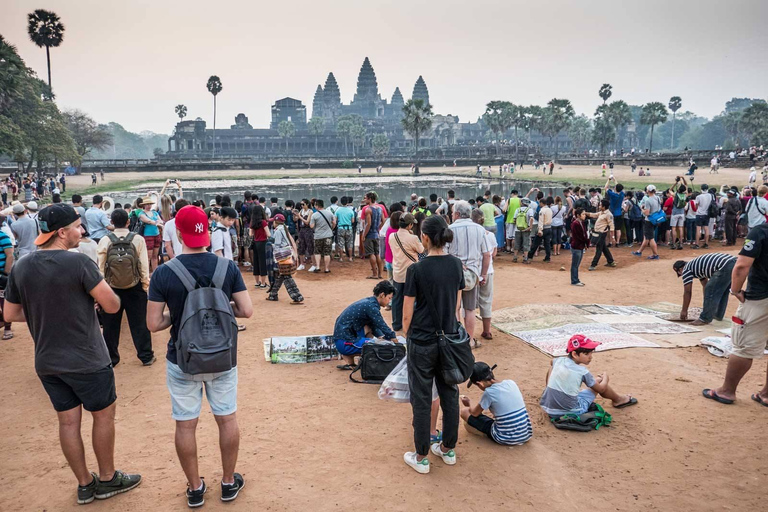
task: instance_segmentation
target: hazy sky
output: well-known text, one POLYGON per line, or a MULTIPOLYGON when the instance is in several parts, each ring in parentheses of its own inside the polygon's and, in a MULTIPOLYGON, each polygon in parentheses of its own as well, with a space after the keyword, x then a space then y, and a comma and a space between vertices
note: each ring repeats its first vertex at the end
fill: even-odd
POLYGON ((209 75, 218 74, 224 85, 218 99, 217 126, 229 127, 237 113, 244 112, 254 127, 268 127, 271 103, 287 95, 302 100, 310 111, 316 85, 324 83, 329 70, 335 73, 345 104, 352 100, 361 63, 367 55, 373 64, 382 96, 389 99, 397 85, 408 99, 418 75, 424 75, 436 113, 459 115, 462 121, 476 120, 489 100, 502 99, 521 104, 543 104, 554 97, 571 99, 577 112, 591 116, 600 101, 597 92, 602 82, 612 83, 615 98, 634 104, 667 100, 674 95, 682 96, 683 109, 712 118, 732 96, 767 97, 768 71, 764 57, 768 42, 768 3, 764 0, 640 0, 551 0, 536 2, 529 0, 386 0, 296 0, 277 2, 226 0, 215 2, 196 0, 1 0, 0 32, 42 78, 46 76, 45 51, 31 44, 26 33, 26 14, 40 7, 58 12, 67 30, 61 47, 52 49, 53 84, 59 106, 80 108, 101 122, 116 121, 133 131, 171 132, 176 121, 174 105, 185 103, 189 118, 202 117, 212 124, 212 99, 205 87, 209 75))

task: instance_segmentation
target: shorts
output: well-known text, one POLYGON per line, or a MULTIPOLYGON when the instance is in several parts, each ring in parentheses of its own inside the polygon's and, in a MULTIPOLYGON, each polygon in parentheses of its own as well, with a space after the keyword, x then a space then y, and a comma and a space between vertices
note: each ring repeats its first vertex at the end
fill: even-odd
POLYGON ((621 216, 614 216, 614 231, 621 231, 623 226, 624 226, 624 218, 621 216))
POLYGON ((366 257, 375 256, 379 254, 379 238, 369 238, 364 240, 364 249, 366 257))
POLYGON ((146 244, 147 251, 150 252, 157 247, 159 249, 162 243, 160 234, 153 236, 146 236, 144 237, 146 244))
POLYGON ((314 239, 314 254, 324 256, 330 256, 332 251, 332 238, 323 238, 319 239, 314 239))
POLYGON ((697 215, 696 218, 696 226, 701 227, 709 226, 710 220, 708 216, 704 215, 697 215))
POLYGON ((337 231, 337 248, 343 249, 350 250, 354 248, 354 234, 351 228, 339 228, 337 231))
POLYGON ((371 340, 362 335, 356 341, 352 342, 341 340, 335 340, 336 349, 340 355, 344 355, 348 356, 357 355, 361 353, 363 345, 371 340))
POLYGON ((483 433, 489 438, 493 440, 492 434, 492 430, 495 420, 488 416, 481 413, 479 416, 474 416, 470 415, 467 420, 467 425, 483 433))
POLYGON ((178 365, 166 360, 167 376, 167 384, 171 398, 173 420, 186 421, 198 418, 201 411, 203 392, 203 387, 213 414, 217 416, 226 416, 235 413, 237 409, 237 388, 238 378, 237 367, 224 372, 192 375, 182 372, 178 365))
POLYGON ((475 287, 470 290, 462 290, 462 306, 466 312, 473 311, 477 308, 478 296, 478 291, 479 283, 475 287))
POLYGON ((768 346, 768 298, 760 300, 747 300, 739 305, 733 319, 731 328, 733 349, 731 354, 748 359, 760 359, 768 346))
POLYGON ((655 227, 649 220, 643 220, 643 233, 644 239, 649 240, 654 239, 655 231, 655 227))
POLYGON ((515 239, 516 225, 512 223, 508 223, 510 224, 505 224, 506 228, 506 239, 511 240, 515 239))
POLYGON ((483 319, 492 317, 493 286, 493 274, 488 274, 486 277, 486 284, 475 286, 478 291, 478 303, 480 314, 483 319))
POLYGON ((106 408, 116 401, 115 379, 113 369, 111 365, 92 373, 80 374, 72 373, 38 376, 53 405, 54 409, 58 412, 66 411, 82 405, 84 409, 90 412, 96 412, 106 408))
POLYGON ((685 214, 676 214, 671 216, 670 223, 671 227, 683 227, 685 224, 685 214))
POLYGON ((483 226, 485 230, 491 232, 495 234, 497 231, 497 227, 495 224, 492 226, 483 226))

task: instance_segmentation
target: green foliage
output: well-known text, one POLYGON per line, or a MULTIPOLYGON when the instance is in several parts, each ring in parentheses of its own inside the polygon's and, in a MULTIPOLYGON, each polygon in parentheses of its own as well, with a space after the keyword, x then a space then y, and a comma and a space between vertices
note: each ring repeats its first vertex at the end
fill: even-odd
POLYGON ((213 75, 209 77, 206 86, 207 90, 215 97, 220 93, 223 87, 220 79, 217 75, 213 75))
POLYGON ((483 115, 483 119, 491 131, 498 135, 498 138, 513 125, 514 105, 507 101, 491 101, 486 106, 486 110, 483 115))
POLYGON ((345 169, 349 169, 353 168, 354 165, 352 161, 350 160, 344 160, 341 165, 341 167, 345 169))
POLYGON ((568 129, 568 135, 571 139, 575 150, 579 151, 586 147, 593 135, 592 124, 588 118, 584 115, 581 115, 574 118, 573 121, 568 129))
POLYGON ((128 131, 118 123, 112 122, 106 125, 100 126, 110 133, 112 137, 112 144, 102 149, 97 149, 92 151, 89 158, 98 159, 148 159, 154 156, 153 149, 160 147, 167 147, 168 141, 168 135, 161 134, 157 134, 150 132, 135 133, 128 131))
POLYGON ((768 143, 768 105, 764 102, 755 102, 743 111, 742 116, 742 124, 751 144, 758 145, 768 143))
POLYGON ((649 151, 652 151, 653 141, 653 133, 655 125, 666 122, 668 114, 667 108, 661 102, 650 102, 643 106, 641 116, 640 122, 645 125, 649 125, 651 129, 651 135, 649 147, 649 151))
POLYGON ((378 133, 373 136, 372 141, 372 147, 374 155, 378 157, 382 157, 388 154, 390 150, 390 143, 389 139, 385 133, 378 133))
MULTIPOLYGON (((547 106, 543 110, 543 116, 540 130, 542 134, 550 138, 550 142, 563 130, 569 127, 572 121, 575 116, 575 112, 569 100, 565 99, 560 99, 554 98, 548 102, 547 106)), ((555 156, 557 156, 557 147, 555 147, 555 156)))
POLYGON ((612 95, 612 85, 606 83, 601 86, 598 93, 599 95, 603 100, 603 105, 612 95))
POLYGON ((308 123, 308 129, 309 133, 315 137, 315 154, 318 150, 318 137, 324 133, 325 129, 324 119, 321 117, 312 117, 308 123))
POLYGON ((678 96, 672 96, 668 104, 669 109, 675 114, 681 107, 682 105, 682 99, 678 96))
POLYGON ((703 149, 712 149, 717 145, 724 145, 729 134, 725 129, 723 116, 718 116, 715 119, 700 126, 695 127, 682 134, 677 145, 679 147, 687 147, 694 150, 703 149))
POLYGON ((72 137, 81 160, 93 150, 102 150, 112 145, 113 138, 112 135, 106 126, 97 124, 92 118, 82 111, 76 110, 64 111, 64 119, 72 137))
POLYGON ((351 129, 350 134, 350 138, 353 144, 353 156, 356 155, 356 147, 363 147, 365 143, 367 135, 367 130, 361 122, 360 124, 354 124, 351 129))
POLYGON ((336 129, 338 134, 343 136, 345 141, 345 154, 348 154, 348 140, 352 137, 359 134, 359 127, 362 127, 363 123, 362 117, 356 114, 352 114, 350 115, 345 115, 338 118, 336 129))
POLYGON ((730 100, 726 102, 725 108, 723 114, 727 114, 744 110, 753 105, 753 103, 760 102, 765 103, 765 99, 737 98, 735 97, 730 100))
POLYGON ((278 133, 285 141, 286 147, 285 145, 286 153, 288 148, 288 138, 293 137, 296 131, 295 126, 293 122, 286 120, 282 120, 278 125, 278 133))
POLYGON ((430 104, 425 104, 422 99, 410 99, 403 107, 403 116, 401 123, 405 131, 414 138, 415 142, 417 165, 419 164, 420 142, 420 136, 431 128, 433 112, 430 104))
POLYGON ((186 117, 187 113, 187 108, 184 104, 180 104, 175 107, 175 111, 176 115, 180 118, 180 121, 183 121, 183 118, 186 117))
POLYGON ((605 151, 605 148, 616 140, 616 131, 607 115, 608 105, 602 105, 597 108, 595 115, 594 124, 595 127, 592 133, 592 142, 599 145, 602 153, 605 151))

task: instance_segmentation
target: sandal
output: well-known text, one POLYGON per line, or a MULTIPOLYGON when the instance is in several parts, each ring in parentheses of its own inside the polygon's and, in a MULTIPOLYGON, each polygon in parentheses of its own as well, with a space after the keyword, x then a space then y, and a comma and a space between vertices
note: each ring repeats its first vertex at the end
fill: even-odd
POLYGON ((274 298, 269 296, 265 298, 267 299, 265 300, 270 301, 278 301, 278 299, 279 298, 275 297, 274 298))
POLYGON ((303 299, 300 301, 293 301, 288 304, 292 305, 303 305, 304 303, 303 299))
POLYGON ((720 403, 728 405, 734 403, 734 400, 729 399, 721 397, 712 389, 704 389, 702 392, 703 396, 708 399, 714 400, 720 403))
POLYGON ((629 401, 619 405, 613 407, 619 409, 638 404, 638 400, 630 395, 630 399, 629 401))
POLYGON ((768 401, 762 399, 759 394, 756 393, 751 395, 751 399, 756 402, 764 406, 768 407, 768 401))
POLYGON ((337 365, 336 368, 341 371, 349 371, 354 370, 358 367, 355 365, 346 364, 342 365, 337 365))
POLYGON ((368 276, 366 279, 376 280, 381 279, 375 276, 368 276))
POLYGON ((246 326, 242 324, 238 324, 237 328, 238 332, 241 332, 246 330, 246 326))
POLYGON ((492 333, 488 332, 488 333, 483 332, 481 335, 482 338, 488 340, 492 340, 493 338, 492 333))
POLYGON ((482 347, 483 345, 480 341, 475 338, 472 338, 470 341, 470 347, 473 349, 477 349, 482 347))

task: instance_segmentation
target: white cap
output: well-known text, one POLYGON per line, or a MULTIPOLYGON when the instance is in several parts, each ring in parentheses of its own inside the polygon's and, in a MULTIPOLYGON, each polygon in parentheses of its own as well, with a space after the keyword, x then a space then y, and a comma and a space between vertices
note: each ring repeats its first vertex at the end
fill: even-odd
POLYGON ((656 190, 656 189, 655 185, 651 184, 649 184, 648 186, 647 184, 646 191, 649 192, 655 192, 656 190))
POLYGON ((26 206, 28 210, 33 211, 37 211, 38 209, 38 204, 34 201, 29 201, 26 206))

